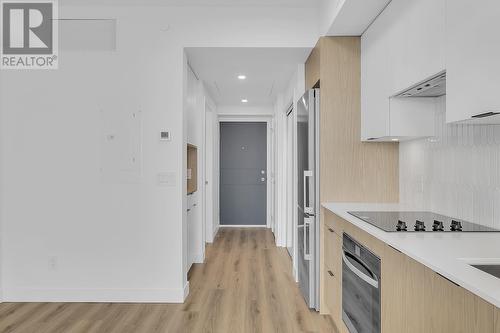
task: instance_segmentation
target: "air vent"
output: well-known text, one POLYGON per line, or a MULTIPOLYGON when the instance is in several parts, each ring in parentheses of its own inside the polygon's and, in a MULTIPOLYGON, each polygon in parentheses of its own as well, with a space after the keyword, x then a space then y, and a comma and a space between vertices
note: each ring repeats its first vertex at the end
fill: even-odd
POLYGON ((430 78, 414 86, 395 95, 394 97, 399 97, 403 98, 410 97, 438 97, 442 96, 446 94, 446 72, 442 72, 437 75, 430 78))

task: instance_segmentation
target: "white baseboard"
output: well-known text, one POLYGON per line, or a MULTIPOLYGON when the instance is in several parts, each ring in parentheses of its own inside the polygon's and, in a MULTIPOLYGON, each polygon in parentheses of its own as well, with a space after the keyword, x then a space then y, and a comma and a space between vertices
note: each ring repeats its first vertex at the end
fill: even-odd
POLYGON ((193 259, 193 263, 202 264, 204 263, 204 255, 202 254, 196 254, 198 255, 194 255, 193 259))
POLYGON ((88 303, 92 302, 131 303, 183 303, 189 292, 189 282, 183 288, 173 289, 4 289, 3 296, 3 302, 79 302, 88 303))
POLYGON ((217 225, 214 229, 213 237, 214 241, 219 231, 220 227, 220 225, 217 225))
POLYGON ((220 228, 263 228, 267 229, 269 228, 265 225, 220 225, 220 228))
POLYGON ((213 244, 214 241, 218 232, 220 227, 219 226, 218 224, 214 229, 213 231, 213 235, 212 235, 211 239, 207 240, 207 243, 212 244, 213 244))

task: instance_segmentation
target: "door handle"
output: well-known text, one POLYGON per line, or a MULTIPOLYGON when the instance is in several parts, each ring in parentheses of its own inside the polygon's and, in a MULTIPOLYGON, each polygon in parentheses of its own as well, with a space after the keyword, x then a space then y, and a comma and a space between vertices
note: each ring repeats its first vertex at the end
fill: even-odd
POLYGON ((311 194, 309 190, 309 181, 313 176, 313 171, 306 170, 305 172, 304 170, 303 183, 303 190, 304 208, 304 212, 308 214, 314 214, 314 208, 310 206, 310 200, 311 194))
POLYGON ((314 217, 305 217, 304 220, 304 227, 303 231, 304 237, 303 235, 304 256, 304 260, 308 260, 309 261, 312 259, 311 244, 312 243, 310 239, 311 235, 311 227, 314 222, 314 217))

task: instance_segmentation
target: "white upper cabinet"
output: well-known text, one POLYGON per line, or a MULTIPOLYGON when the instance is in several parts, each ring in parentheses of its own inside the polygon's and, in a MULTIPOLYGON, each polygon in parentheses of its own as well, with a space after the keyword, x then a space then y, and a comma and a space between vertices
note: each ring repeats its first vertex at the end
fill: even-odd
POLYGON ((445 0, 393 0, 363 35, 361 41, 361 60, 362 78, 361 82, 362 106, 362 141, 383 141, 400 140, 434 135, 434 113, 438 102, 428 98, 390 98, 402 91, 427 79, 445 70, 445 49, 444 45, 445 35, 445 0))
POLYGON ((445 70, 445 0, 394 0, 394 4, 399 14, 392 26, 396 35, 394 39, 394 49, 391 57, 391 61, 393 68, 393 79, 392 88, 393 94, 406 89, 436 74, 445 70))
POLYGON ((388 24, 391 11, 385 10, 364 34, 361 38, 361 107, 362 111, 361 118, 361 130, 362 140, 367 140, 386 136, 389 130, 389 100, 391 83, 390 64, 387 54, 390 47, 390 25, 388 24))
MULTIPOLYGON (((446 114, 447 122, 470 120, 478 115, 500 112, 500 0, 447 0, 446 7, 446 56, 447 78, 447 110, 446 114)), ((498 115, 475 120, 480 123, 500 123, 498 115)))

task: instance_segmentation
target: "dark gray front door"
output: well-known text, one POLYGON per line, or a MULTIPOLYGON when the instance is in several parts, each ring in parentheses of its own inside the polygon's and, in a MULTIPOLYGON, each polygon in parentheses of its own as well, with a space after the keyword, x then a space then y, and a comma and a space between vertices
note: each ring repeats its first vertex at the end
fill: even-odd
POLYGON ((263 122, 254 123, 238 122, 222 122, 220 126, 220 225, 266 225, 267 195, 267 124, 263 122))

